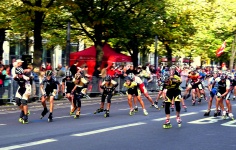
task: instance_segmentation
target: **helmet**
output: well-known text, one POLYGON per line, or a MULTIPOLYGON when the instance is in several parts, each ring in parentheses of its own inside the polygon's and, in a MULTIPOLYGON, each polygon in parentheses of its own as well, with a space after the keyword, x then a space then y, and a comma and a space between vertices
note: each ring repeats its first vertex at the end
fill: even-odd
POLYGON ((226 79, 226 76, 227 75, 223 74, 219 77, 222 79, 226 79))
POLYGON ((163 79, 164 79, 164 82, 168 81, 170 77, 169 75, 165 75, 163 79))
POLYGON ((125 76, 125 81, 130 80, 128 81, 133 81, 128 75, 126 78, 125 76))
POLYGON ((24 72, 23 68, 19 67, 17 69, 16 67, 15 73, 18 74, 23 74, 24 72))
POLYGON ((129 77, 133 80, 135 75, 133 73, 129 73, 128 76, 129 77))
POLYGON ((51 70, 47 70, 45 74, 47 76, 52 76, 52 71, 51 70))
POLYGON ((68 76, 72 76, 72 75, 71 71, 66 71, 65 75, 68 76))
POLYGON ((111 77, 112 76, 108 75, 105 77, 105 81, 111 81, 111 77))

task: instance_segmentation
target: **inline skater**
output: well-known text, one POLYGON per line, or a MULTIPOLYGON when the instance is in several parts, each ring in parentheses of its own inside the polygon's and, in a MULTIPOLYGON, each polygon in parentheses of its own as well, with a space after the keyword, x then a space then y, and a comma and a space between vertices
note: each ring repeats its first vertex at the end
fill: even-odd
MULTIPOLYGON (((198 89, 198 85, 200 82, 199 75, 195 70, 191 70, 191 72, 190 72, 186 81, 186 86, 187 88, 185 92, 183 97, 185 101, 186 97, 187 93, 188 94, 191 89, 192 89, 192 105, 194 106, 196 102, 196 97, 199 97, 200 99, 200 94, 198 89), (189 80, 191 80, 189 84, 188 83, 189 80)), ((199 101, 200 103, 200 100, 199 101)))
POLYGON ((46 100, 49 100, 50 106, 49 111, 50 113, 48 117, 48 122, 52 122, 53 120, 53 115, 52 117, 54 105, 54 98, 56 95, 58 90, 57 90, 60 83, 53 78, 53 74, 51 70, 47 70, 45 73, 45 76, 40 85, 41 93, 42 93, 41 102, 44 109, 41 114, 41 120, 48 112, 48 110, 46 104, 46 100))
POLYGON ((108 117, 110 116, 109 113, 111 103, 111 99, 113 95, 113 93, 115 89, 118 85, 118 83, 116 81, 112 80, 110 75, 107 75, 105 78, 105 82, 104 80, 100 86, 101 89, 103 89, 103 93, 102 94, 100 108, 95 111, 94 114, 99 113, 105 111, 104 117, 108 117), (104 106, 105 100, 107 97, 107 106, 105 110, 104 111, 104 106))
POLYGON ((236 74, 235 72, 234 77, 232 80, 233 92, 233 100, 235 100, 236 98, 236 74))
MULTIPOLYGON (((216 78, 215 82, 213 83, 213 87, 215 83, 218 82, 218 88, 216 96, 216 110, 214 114, 214 116, 217 116, 218 112, 218 106, 220 107, 222 112, 223 112, 222 115, 223 119, 226 119, 226 112, 224 108, 223 100, 225 99, 227 100, 229 95, 228 95, 230 88, 230 81, 227 79, 225 74, 224 73, 219 77, 221 78, 216 78)), ((231 112, 230 117, 233 117, 231 112)))
POLYGON ((66 71, 65 76, 66 74, 66 77, 62 79, 62 88, 63 96, 67 98, 70 102, 71 104, 70 112, 71 112, 74 106, 73 101, 73 94, 72 96, 71 92, 75 85, 73 81, 73 79, 71 71, 66 71))
MULTIPOLYGON (((209 116, 211 111, 212 103, 213 100, 217 93, 218 86, 218 82, 215 82, 216 78, 218 78, 218 72, 213 72, 213 74, 211 78, 209 79, 208 86, 208 90, 210 91, 210 95, 208 103, 208 108, 204 115, 205 116, 209 116), (214 87, 213 85, 214 82, 214 87)), ((219 113, 215 114, 216 115, 219 113)))
POLYGON ((145 108, 144 102, 143 101, 141 97, 141 93, 139 89, 138 88, 138 84, 132 80, 128 75, 125 79, 125 82, 123 86, 126 88, 127 88, 128 102, 130 109, 129 115, 131 115, 132 116, 135 112, 134 108, 132 106, 132 98, 137 98, 137 99, 139 102, 143 110, 143 112, 145 116, 149 114, 148 113, 146 109, 145 108))
POLYGON ((230 88, 228 93, 226 97, 226 106, 227 108, 226 115, 233 120, 234 120, 234 115, 232 113, 232 106, 230 100, 231 100, 231 96, 232 90, 233 90, 235 85, 233 85, 233 77, 231 75, 233 74, 229 73, 227 74, 227 78, 230 82, 230 88))
POLYGON ((30 78, 24 75, 24 69, 19 67, 15 69, 15 74, 14 79, 18 84, 19 86, 16 92, 15 99, 16 103, 19 107, 21 111, 19 121, 20 122, 24 124, 27 124, 28 122, 28 104, 27 106, 28 99, 31 93, 31 91, 30 78))
MULTIPOLYGON (((182 83, 179 71, 178 72, 179 68, 178 68, 174 65, 170 68, 170 76, 178 76, 180 79, 180 85, 182 83)), ((179 90, 179 94, 181 97, 179 97, 180 100, 182 104, 182 108, 183 107, 185 112, 187 112, 187 106, 186 106, 183 98, 182 97, 180 88, 179 88, 178 92, 179 90)), ((174 110, 174 100, 172 100, 171 109, 173 112, 174 110)))
POLYGON ((70 113, 72 115, 76 110, 76 113, 74 117, 75 119, 80 117, 81 105, 81 98, 86 94, 87 90, 88 81, 83 77, 82 76, 80 73, 78 73, 75 75, 75 79, 74 83, 75 85, 71 92, 73 95, 74 93, 74 106, 70 113))
MULTIPOLYGON (((148 99, 151 104, 151 107, 156 107, 154 108, 159 109, 159 107, 154 103, 152 99, 148 94, 148 92, 141 78, 137 76, 136 77, 133 73, 129 73, 128 76, 131 80, 132 78, 132 81, 137 83, 139 89, 144 96, 148 99)), ((134 104, 136 105, 135 107, 135 111, 138 111, 137 102, 137 100, 135 96, 134 99, 134 104)))
POLYGON ((180 77, 176 76, 177 75, 172 76, 168 76, 168 74, 165 78, 164 88, 167 89, 165 104, 165 108, 166 120, 164 124, 163 123, 163 128, 171 128, 172 126, 170 122, 170 106, 173 100, 175 101, 176 115, 176 120, 178 124, 179 128, 181 126, 182 120, 180 118, 180 112, 181 108, 180 103, 180 99, 179 99, 181 96, 179 92, 179 87, 181 83, 181 81, 180 77))

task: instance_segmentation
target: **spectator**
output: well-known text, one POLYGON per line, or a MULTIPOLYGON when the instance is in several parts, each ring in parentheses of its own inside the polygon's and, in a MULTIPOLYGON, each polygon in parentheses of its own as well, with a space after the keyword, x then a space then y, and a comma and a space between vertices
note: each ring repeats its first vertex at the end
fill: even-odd
POLYGON ((51 63, 47 62, 46 65, 46 70, 52 70, 52 68, 51 63))
POLYGON ((88 74, 88 66, 86 65, 85 64, 82 68, 81 73, 84 77, 89 78, 92 76, 88 74))
POLYGON ((98 78, 99 78, 101 73, 101 69, 100 66, 96 66, 95 69, 95 71, 94 71, 92 76, 98 78))
POLYGON ((115 68, 113 66, 109 66, 111 67, 107 70, 107 75, 110 75, 113 79, 116 75, 115 68))
POLYGON ((100 75, 102 78, 103 79, 106 77, 107 73, 108 64, 105 64, 104 68, 101 70, 101 75, 100 75))
POLYGON ((40 68, 40 71, 44 71, 45 73, 46 69, 46 66, 43 62, 40 68))
POLYGON ((131 64, 129 67, 129 68, 126 72, 127 76, 129 73, 133 73, 136 74, 134 68, 135 67, 131 64))
POLYGON ((56 72, 56 77, 61 77, 59 78, 65 77, 65 73, 62 69, 62 64, 58 64, 58 67, 56 68, 57 74, 56 72))
POLYGON ((74 77, 77 72, 78 63, 77 59, 74 64, 70 67, 70 70, 73 76, 74 77))
POLYGON ((10 65, 10 70, 14 67, 13 64, 15 61, 16 63, 16 58, 14 56, 12 59, 12 63, 10 65))
POLYGON ((4 82, 6 75, 4 75, 4 67, 1 63, 0 66, 0 87, 3 87, 4 86, 4 82))
POLYGON ((4 87, 8 87, 11 81, 10 82, 11 76, 10 66, 9 65, 5 65, 4 69, 2 73, 4 76, 5 74, 4 87))

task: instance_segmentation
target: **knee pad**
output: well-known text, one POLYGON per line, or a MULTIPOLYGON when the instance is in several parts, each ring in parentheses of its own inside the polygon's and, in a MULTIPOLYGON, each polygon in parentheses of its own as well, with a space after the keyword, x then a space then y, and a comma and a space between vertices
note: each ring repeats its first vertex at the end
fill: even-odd
POLYGON ((180 102, 178 101, 175 102, 176 111, 179 112, 180 112, 181 108, 180 106, 180 102))
POLYGON ((170 114, 170 102, 165 102, 165 112, 166 114, 170 114))
POLYGON ((23 99, 21 100, 22 104, 23 105, 25 105, 23 106, 27 105, 27 100, 23 99))
POLYGON ((21 104, 21 100, 20 99, 16 97, 15 100, 16 103, 19 107, 21 104))

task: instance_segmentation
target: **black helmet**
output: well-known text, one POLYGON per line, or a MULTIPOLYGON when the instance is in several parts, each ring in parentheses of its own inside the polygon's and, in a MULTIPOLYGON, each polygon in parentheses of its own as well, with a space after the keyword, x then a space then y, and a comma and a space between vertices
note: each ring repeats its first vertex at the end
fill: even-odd
POLYGON ((135 75, 133 73, 129 73, 128 76, 129 77, 133 80, 134 80, 135 75))
POLYGON ((24 72, 23 68, 19 67, 15 69, 15 73, 18 74, 23 74, 24 72))
POLYGON ((125 81, 129 80, 130 81, 132 82, 133 81, 128 75, 126 78, 125 76, 125 81))
POLYGON ((111 81, 111 77, 112 76, 108 75, 105 77, 105 81, 111 81))
POLYGON ((47 70, 45 74, 45 76, 52 76, 52 74, 53 74, 51 70, 47 70))
POLYGON ((73 76, 72 75, 71 71, 66 71, 65 75, 71 77, 69 76, 73 76))

